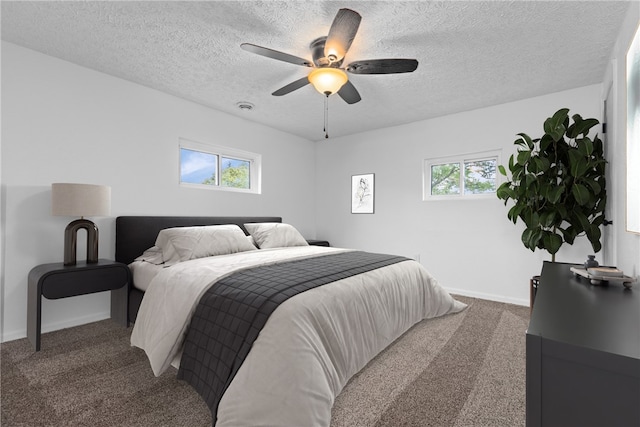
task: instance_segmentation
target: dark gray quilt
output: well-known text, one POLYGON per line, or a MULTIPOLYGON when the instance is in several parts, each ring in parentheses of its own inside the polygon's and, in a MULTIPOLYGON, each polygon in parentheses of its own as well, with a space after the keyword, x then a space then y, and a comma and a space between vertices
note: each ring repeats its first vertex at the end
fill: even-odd
POLYGON ((193 386, 210 407, 215 425, 217 409, 220 399, 240 367, 269 316, 281 303, 301 292, 335 281, 403 261, 408 259, 403 257, 354 251, 284 262, 243 270, 222 279, 208 289, 200 300, 188 330, 178 376, 193 386))

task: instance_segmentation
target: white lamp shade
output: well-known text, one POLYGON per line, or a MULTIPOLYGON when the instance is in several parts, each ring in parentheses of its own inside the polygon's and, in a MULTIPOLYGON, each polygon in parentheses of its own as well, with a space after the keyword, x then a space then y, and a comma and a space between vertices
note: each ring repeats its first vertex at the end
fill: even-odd
POLYGON ((52 215, 59 216, 106 216, 110 215, 111 197, 111 189, 109 186, 86 184, 60 183, 52 183, 52 215))
POLYGON ((339 91, 342 86, 348 81, 348 77, 345 72, 340 69, 336 68, 324 67, 326 68, 315 68, 308 76, 308 80, 320 94, 333 94, 339 91))

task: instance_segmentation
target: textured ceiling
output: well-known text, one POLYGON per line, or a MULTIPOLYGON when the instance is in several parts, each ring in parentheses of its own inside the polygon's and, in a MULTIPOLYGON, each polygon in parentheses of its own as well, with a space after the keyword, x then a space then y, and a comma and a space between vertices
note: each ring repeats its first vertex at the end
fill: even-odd
POLYGON ((310 69, 252 54, 239 48, 241 43, 248 42, 310 59, 309 42, 327 33, 338 8, 348 7, 362 14, 362 23, 344 64, 361 59, 392 58, 417 58, 420 66, 414 73, 390 75, 348 75, 362 96, 362 101, 350 106, 334 95, 329 100, 330 136, 339 136, 426 119, 601 82, 616 38, 629 2, 558 1, 550 2, 526 1, 219 1, 143 2, 97 1, 15 2, 1 1, 2 39, 31 49, 196 102, 315 141, 323 139, 324 99, 309 85, 282 97, 272 97, 271 92, 306 75, 310 69), (245 101, 256 105, 250 113, 238 110, 237 103, 245 101))

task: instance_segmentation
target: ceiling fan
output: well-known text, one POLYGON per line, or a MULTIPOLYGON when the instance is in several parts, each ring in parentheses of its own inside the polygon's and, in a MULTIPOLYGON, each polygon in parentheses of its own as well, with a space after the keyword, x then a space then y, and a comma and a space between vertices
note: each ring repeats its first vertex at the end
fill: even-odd
POLYGON ((360 95, 344 71, 354 74, 391 74, 412 72, 417 69, 418 63, 417 59, 383 59, 363 60, 352 62, 343 68, 342 63, 355 37, 361 21, 361 15, 352 10, 344 8, 339 10, 330 28, 328 35, 315 39, 310 45, 313 61, 271 49, 248 43, 241 44, 241 48, 247 51, 270 58, 302 66, 313 68, 309 75, 288 84, 272 93, 275 96, 281 96, 301 88, 310 83, 321 93, 327 96, 336 93, 350 105, 361 101, 360 95))

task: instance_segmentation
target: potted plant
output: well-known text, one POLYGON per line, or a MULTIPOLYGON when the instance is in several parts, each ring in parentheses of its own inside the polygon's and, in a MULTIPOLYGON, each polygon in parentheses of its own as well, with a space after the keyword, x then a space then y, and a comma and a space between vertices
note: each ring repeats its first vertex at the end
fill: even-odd
POLYGON ((605 170, 606 162, 603 153, 603 144, 596 134, 592 140, 588 135, 591 129, 600 122, 595 118, 584 119, 578 114, 572 116, 573 124, 569 117, 569 109, 564 108, 559 110, 544 122, 544 136, 534 139, 521 132, 513 144, 518 146, 517 153, 510 156, 507 171, 503 165, 499 165, 499 172, 508 179, 497 190, 497 197, 507 202, 512 199, 513 204, 506 216, 515 224, 519 218, 527 225, 520 238, 524 245, 533 251, 537 248, 547 250, 555 263, 555 255, 564 243, 572 244, 577 236, 585 234, 596 253, 601 249, 601 236, 600 227, 603 223, 606 200, 605 170))

